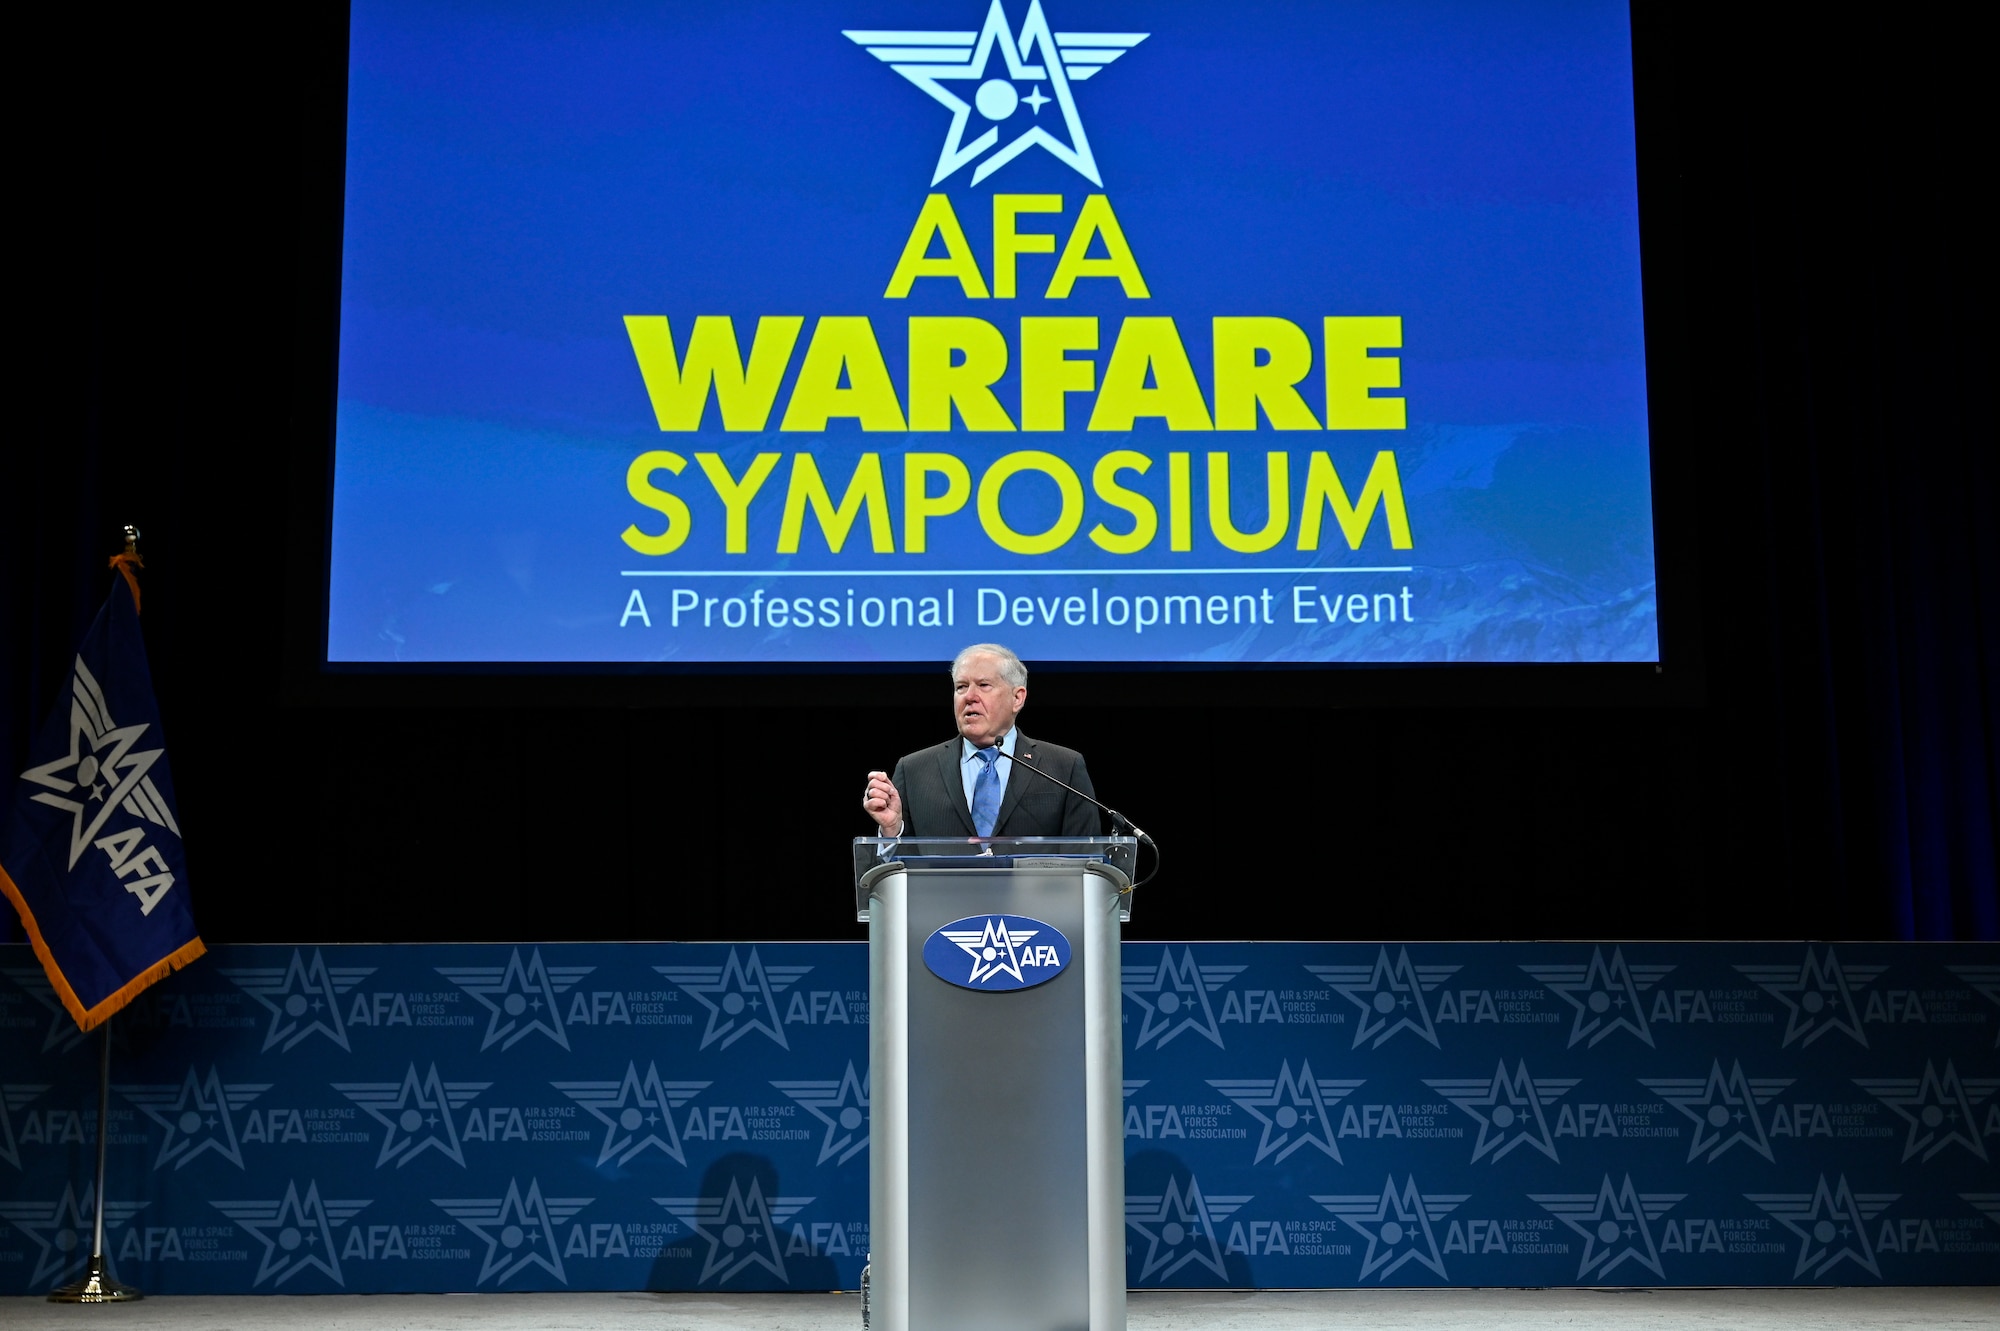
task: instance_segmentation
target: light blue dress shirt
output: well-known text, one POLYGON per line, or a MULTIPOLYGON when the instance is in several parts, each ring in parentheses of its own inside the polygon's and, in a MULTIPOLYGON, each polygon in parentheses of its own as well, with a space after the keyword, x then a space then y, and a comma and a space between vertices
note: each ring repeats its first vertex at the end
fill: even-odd
MULTIPOLYGON (((961 738, 961 772, 966 809, 971 810, 974 789, 978 775, 985 764, 975 756, 979 751, 969 740, 961 738)), ((1002 792, 1006 788, 1018 734, 1017 730, 1011 728, 998 744, 1003 756, 994 765, 1002 792)))
MULTIPOLYGON (((970 741, 961 738, 961 765, 962 787, 966 811, 970 812, 974 787, 982 764, 974 755, 978 750, 970 741)), ((1003 757, 995 762, 996 773, 1004 795, 1019 731, 1011 728, 998 744, 1003 757)), ((907 821, 900 823, 894 834, 886 833, 882 835, 902 836, 907 826, 907 821)))

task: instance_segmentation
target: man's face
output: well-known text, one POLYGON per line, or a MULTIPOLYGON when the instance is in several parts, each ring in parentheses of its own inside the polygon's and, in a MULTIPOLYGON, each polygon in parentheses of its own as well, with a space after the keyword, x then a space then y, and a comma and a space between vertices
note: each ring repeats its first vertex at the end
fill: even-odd
POLYGON ((988 654, 967 657, 959 666, 954 681, 954 718, 960 733, 978 747, 988 747, 1004 736, 1011 727, 1026 698, 1027 689, 1008 684, 1000 673, 1000 659, 988 654))

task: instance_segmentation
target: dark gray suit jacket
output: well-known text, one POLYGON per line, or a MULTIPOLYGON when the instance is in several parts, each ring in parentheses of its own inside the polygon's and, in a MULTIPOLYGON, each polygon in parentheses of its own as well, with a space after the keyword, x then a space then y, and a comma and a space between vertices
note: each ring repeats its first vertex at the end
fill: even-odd
MULTIPOLYGON (((961 737, 955 736, 948 742, 904 756, 891 777, 901 797, 905 820, 904 836, 970 837, 976 834, 965 796, 960 762, 963 754, 961 737)), ((1101 836, 1101 819, 1098 809, 1017 762, 1010 762, 994 836, 1101 836)), ((1076 751, 1018 733, 1015 754, 1081 791, 1095 793, 1082 756, 1076 751)))

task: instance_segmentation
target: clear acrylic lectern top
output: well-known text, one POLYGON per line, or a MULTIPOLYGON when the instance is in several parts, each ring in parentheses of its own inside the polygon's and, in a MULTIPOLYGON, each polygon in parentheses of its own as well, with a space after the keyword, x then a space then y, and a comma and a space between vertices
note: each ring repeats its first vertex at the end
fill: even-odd
MULTIPOLYGON (((853 850, 857 920, 868 921, 868 884, 870 877, 899 865, 905 869, 966 869, 1028 867, 1067 860, 1105 865, 1119 876, 1121 889, 1132 881, 1138 841, 1131 837, 1009 837, 971 838, 961 837, 856 838, 853 850)), ((1131 894, 1127 891, 1121 900, 1120 919, 1129 923, 1131 894)))

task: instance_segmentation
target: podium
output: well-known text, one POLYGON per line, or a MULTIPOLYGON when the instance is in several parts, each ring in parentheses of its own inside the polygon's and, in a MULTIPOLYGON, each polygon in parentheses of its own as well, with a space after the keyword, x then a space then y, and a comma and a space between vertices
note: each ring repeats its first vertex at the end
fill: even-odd
POLYGON ((1126 1324, 1120 926, 1130 918, 1128 885, 1137 844, 1130 838, 903 839, 855 842, 857 915, 869 924, 871 1121, 869 1321, 872 1331, 1124 1331, 1126 1324))

